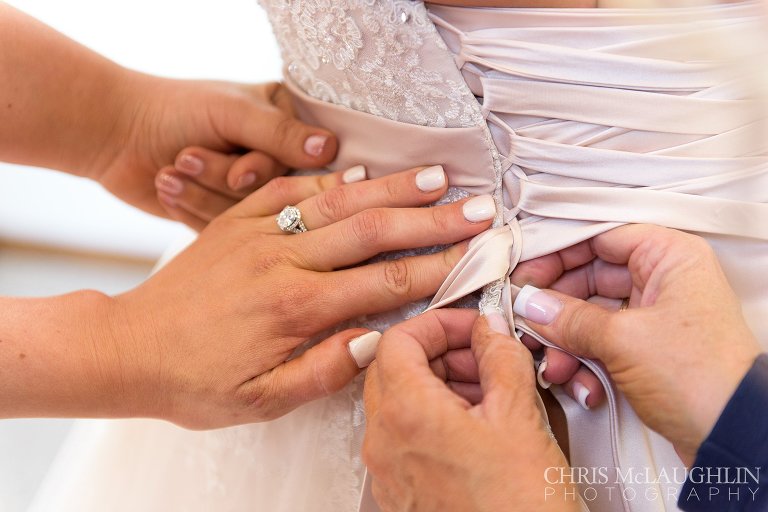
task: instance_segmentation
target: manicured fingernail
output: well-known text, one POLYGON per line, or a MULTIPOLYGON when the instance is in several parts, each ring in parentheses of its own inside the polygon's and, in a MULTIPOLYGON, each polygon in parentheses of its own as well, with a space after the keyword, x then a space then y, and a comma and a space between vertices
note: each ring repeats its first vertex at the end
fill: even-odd
POLYGON ((472 198, 463 205, 463 213, 466 220, 470 222, 482 222, 494 218, 496 211, 496 206, 492 196, 488 195, 483 195, 472 198))
POLYGON ((328 140, 328 137, 325 135, 312 135, 306 139, 304 146, 305 153, 313 157, 317 157, 321 155, 328 140))
POLYGON ((350 341, 348 348, 352 356, 359 368, 365 368, 374 360, 377 347, 382 334, 377 331, 371 331, 350 341))
POLYGON ((184 186, 182 180, 174 176, 164 173, 157 176, 156 183, 157 189, 170 195, 177 196, 183 192, 184 186))
POLYGON ((240 190, 250 186, 254 184, 256 180, 256 173, 247 173, 239 177, 236 185, 235 190, 240 190))
POLYGON ((192 176, 200 175, 204 170, 205 165, 202 159, 192 155, 182 155, 176 163, 175 168, 179 171, 192 176))
POLYGON ((577 401, 585 410, 589 410, 590 408, 587 404, 587 399, 590 394, 590 391, 584 385, 579 382, 575 382, 573 385, 573 393, 577 401))
POLYGON ((539 324, 546 325, 550 324, 557 316, 563 308, 563 304, 556 298, 546 293, 531 285, 526 285, 519 292, 513 306, 513 311, 517 314, 527 319, 539 324))
POLYGON ((365 180, 367 178, 367 174, 366 167, 362 165, 357 165, 345 171, 342 176, 342 181, 346 184, 358 182, 365 180))
POLYGON ((424 169, 418 172, 416 176, 416 186, 423 192, 432 192, 440 189, 444 187, 446 182, 446 175, 442 165, 436 165, 424 169))
POLYGON ((482 313, 485 317, 489 327, 495 332, 508 336, 510 336, 510 330, 508 321, 498 309, 492 308, 484 309, 482 313))
POLYGON ((541 361, 537 370, 537 380, 541 388, 547 389, 552 385, 544 376, 544 372, 547 370, 548 363, 545 355, 541 361))

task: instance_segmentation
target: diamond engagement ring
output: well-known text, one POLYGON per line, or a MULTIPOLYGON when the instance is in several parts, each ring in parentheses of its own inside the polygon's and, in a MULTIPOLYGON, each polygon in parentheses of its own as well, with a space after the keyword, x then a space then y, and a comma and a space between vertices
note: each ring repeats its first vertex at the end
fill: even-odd
POLYGON ((276 218, 277 225, 282 231, 296 234, 306 232, 307 228, 303 222, 300 210, 294 206, 286 206, 276 218))

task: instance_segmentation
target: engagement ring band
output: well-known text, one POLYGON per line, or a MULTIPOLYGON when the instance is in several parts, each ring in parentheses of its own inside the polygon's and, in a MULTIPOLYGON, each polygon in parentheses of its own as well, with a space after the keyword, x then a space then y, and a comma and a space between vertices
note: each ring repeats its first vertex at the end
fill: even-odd
POLYGON ((277 225, 282 231, 296 234, 306 232, 307 228, 303 222, 300 210, 294 206, 286 206, 276 218, 277 225))
POLYGON ((622 301, 618 311, 620 312, 624 311, 628 309, 630 300, 629 298, 626 298, 622 300, 622 301))

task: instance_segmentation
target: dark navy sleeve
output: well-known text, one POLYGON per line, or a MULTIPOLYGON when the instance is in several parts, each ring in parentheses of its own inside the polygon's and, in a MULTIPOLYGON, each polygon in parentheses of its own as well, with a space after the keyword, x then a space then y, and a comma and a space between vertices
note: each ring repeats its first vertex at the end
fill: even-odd
POLYGON ((768 353, 758 357, 726 406, 712 431, 699 449, 695 462, 679 495, 678 505, 681 510, 688 512, 727 512, 731 511, 768 512, 768 353))

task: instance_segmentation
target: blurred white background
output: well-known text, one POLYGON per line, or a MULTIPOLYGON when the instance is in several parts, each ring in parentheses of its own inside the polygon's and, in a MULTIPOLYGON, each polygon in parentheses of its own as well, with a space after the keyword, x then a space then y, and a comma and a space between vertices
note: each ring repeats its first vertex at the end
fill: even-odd
MULTIPOLYGON (((129 289, 145 279, 155 260, 171 245, 190 235, 187 229, 177 223, 156 219, 116 200, 93 182, 50 171, 0 164, 0 295, 37 296, 55 294, 85 287, 115 293, 129 289)), ((252 82, 279 79, 281 64, 270 26, 255 0, 229 0, 217 3, 211 0, 133 0, 129 2, 102 0, 10 0, 6 2, 32 15, 87 46, 128 67, 159 75, 181 78, 210 78, 252 82)), ((0 420, 0 512, 24 512, 72 422, 49 420, 0 420)))

